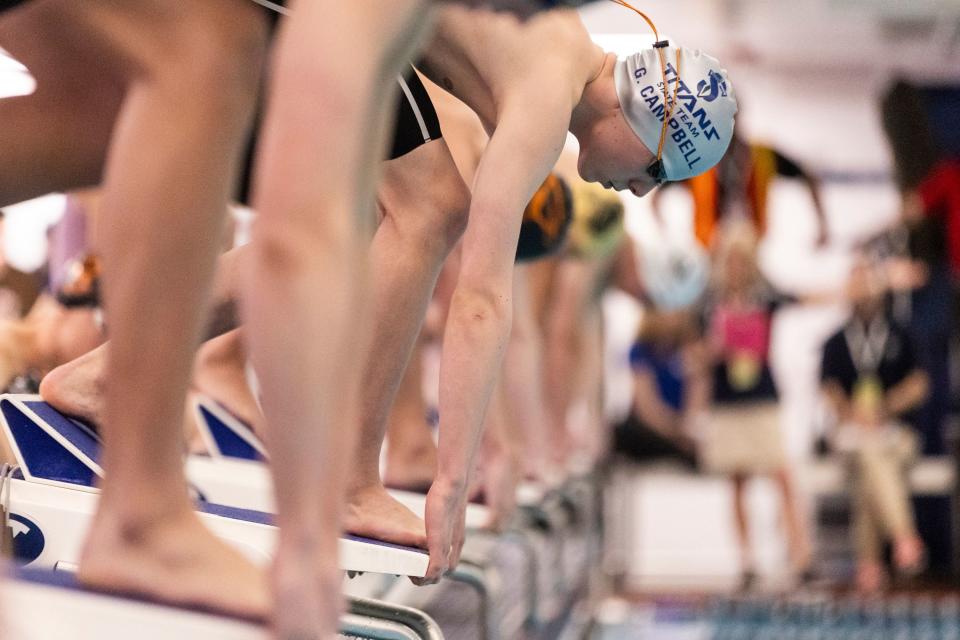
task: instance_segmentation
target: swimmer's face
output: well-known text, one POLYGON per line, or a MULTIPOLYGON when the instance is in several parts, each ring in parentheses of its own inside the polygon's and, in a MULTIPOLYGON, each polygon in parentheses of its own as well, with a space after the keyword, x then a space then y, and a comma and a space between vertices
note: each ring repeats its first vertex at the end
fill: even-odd
POLYGON ((657 184, 647 173, 647 168, 655 161, 655 156, 634 133, 619 110, 597 121, 587 134, 579 137, 580 147, 578 170, 581 177, 588 182, 597 182, 607 188, 618 190, 630 190, 636 197, 642 197, 651 191, 657 184))

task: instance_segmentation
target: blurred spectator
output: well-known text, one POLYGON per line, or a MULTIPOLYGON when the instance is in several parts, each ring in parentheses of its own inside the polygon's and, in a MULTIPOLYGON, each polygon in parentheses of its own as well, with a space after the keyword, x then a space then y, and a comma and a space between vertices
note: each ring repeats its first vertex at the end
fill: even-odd
POLYGON ((896 180, 904 198, 904 217, 910 226, 910 247, 912 255, 924 262, 930 275, 926 284, 912 295, 912 318, 908 329, 916 351, 917 364, 928 374, 930 382, 929 398, 917 416, 917 424, 923 436, 923 451, 928 454, 939 454, 945 451, 943 436, 945 419, 950 409, 951 397, 950 361, 952 332, 956 341, 960 274, 960 164, 946 156, 936 143, 936 136, 930 125, 923 97, 919 89, 901 80, 893 85, 883 99, 882 106, 884 128, 893 153, 896 180))
POLYGON ((848 456, 852 478, 852 533, 857 560, 857 585, 861 590, 876 591, 885 581, 882 559, 883 541, 891 540, 895 565, 901 571, 912 572, 920 569, 924 558, 924 548, 916 529, 904 472, 918 450, 917 437, 910 429, 901 425, 899 419, 923 403, 927 395, 928 378, 918 367, 909 336, 892 321, 885 307, 885 288, 876 279, 876 271, 863 261, 851 273, 851 288, 861 292, 849 322, 828 340, 823 352, 822 383, 840 424, 835 440, 837 448, 848 456))
POLYGON ((709 329, 709 359, 712 369, 712 401, 704 435, 703 462, 708 471, 730 475, 733 481, 735 522, 741 550, 743 585, 747 589, 756 578, 752 563, 753 556, 745 498, 747 480, 760 474, 773 479, 781 495, 792 572, 806 578, 811 560, 811 549, 785 451, 779 420, 776 388, 768 365, 771 321, 776 308, 790 300, 778 295, 763 279, 757 265, 758 236, 751 224, 740 221, 725 224, 716 240, 713 289, 707 307, 707 322, 709 329))
POLYGON ((644 461, 665 458, 678 460, 695 469, 697 465, 696 453, 692 436, 693 424, 706 409, 709 384, 704 349, 695 312, 690 310, 663 311, 649 308, 642 317, 637 339, 630 352, 630 362, 634 379, 633 401, 630 414, 614 431, 614 450, 635 460, 644 461))

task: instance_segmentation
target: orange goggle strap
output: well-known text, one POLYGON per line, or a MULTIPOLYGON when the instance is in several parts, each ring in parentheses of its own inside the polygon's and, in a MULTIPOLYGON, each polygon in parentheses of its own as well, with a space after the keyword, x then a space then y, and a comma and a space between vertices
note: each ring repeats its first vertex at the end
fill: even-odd
POLYGON ((656 40, 654 47, 657 51, 660 63, 663 81, 663 93, 665 105, 665 114, 657 151, 657 161, 662 163, 662 155, 669 123, 676 106, 681 68, 681 51, 676 48, 676 80, 672 100, 670 98, 667 86, 666 73, 666 61, 662 50, 668 46, 668 42, 660 39, 658 30, 653 22, 647 15, 624 0, 609 0, 612 2, 633 11, 642 17, 654 33, 656 40))

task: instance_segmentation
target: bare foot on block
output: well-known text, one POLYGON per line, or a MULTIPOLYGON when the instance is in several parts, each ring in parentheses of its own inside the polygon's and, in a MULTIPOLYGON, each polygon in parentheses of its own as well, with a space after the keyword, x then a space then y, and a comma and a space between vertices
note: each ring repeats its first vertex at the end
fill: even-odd
POLYGON ((270 616, 271 601, 265 572, 252 564, 246 557, 210 532, 186 503, 172 513, 154 513, 142 518, 119 517, 102 506, 90 531, 82 554, 77 576, 80 583, 97 590, 141 597, 172 605, 197 607, 229 615, 266 621, 270 616))
POLYGON ((426 548, 426 532, 423 520, 391 496, 381 484, 349 491, 345 521, 345 530, 352 534, 410 547, 426 548))

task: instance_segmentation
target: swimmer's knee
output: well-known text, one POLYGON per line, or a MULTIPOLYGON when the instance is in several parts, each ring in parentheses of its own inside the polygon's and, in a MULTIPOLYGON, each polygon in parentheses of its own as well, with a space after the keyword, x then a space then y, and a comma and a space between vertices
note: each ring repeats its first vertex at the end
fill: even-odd
POLYGON ((457 175, 445 180, 438 199, 438 209, 444 213, 443 237, 448 251, 452 249, 462 237, 466 230, 469 218, 469 210, 471 198, 470 192, 463 180, 457 175))
POLYGON ((416 194, 403 199, 409 201, 399 202, 394 210, 387 210, 387 216, 393 218, 394 223, 416 237, 418 243, 433 246, 445 255, 449 253, 464 234, 467 226, 470 200, 469 190, 455 171, 441 174, 425 188, 412 190, 416 194))
POLYGON ((351 261, 357 256, 355 234, 350 231, 351 221, 341 220, 328 225, 310 227, 290 221, 286 222, 280 220, 273 222, 262 219, 251 243, 251 254, 255 270, 282 279, 294 279, 319 270, 331 271, 350 268, 351 261))
POLYGON ((383 224, 391 226, 400 237, 430 253, 446 256, 457 243, 466 230, 470 201, 470 193, 450 159, 449 166, 435 171, 436 152, 428 145, 415 150, 408 156, 389 162, 387 171, 379 193, 383 224))

